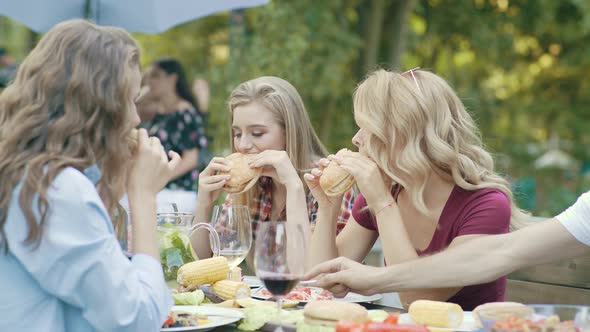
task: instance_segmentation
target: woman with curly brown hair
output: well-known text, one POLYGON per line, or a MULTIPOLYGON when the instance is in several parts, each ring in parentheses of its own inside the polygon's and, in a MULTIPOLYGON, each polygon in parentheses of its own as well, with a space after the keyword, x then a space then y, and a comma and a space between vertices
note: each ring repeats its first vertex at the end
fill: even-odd
POLYGON ((138 46, 131 36, 122 29, 98 26, 81 20, 73 20, 58 24, 45 35, 20 66, 14 81, 0 96, 0 201, 0 271, 0 292, 2 299, 0 306, 0 330, 37 331, 158 331, 172 304, 159 262, 156 234, 156 193, 169 181, 180 158, 175 152, 169 153, 170 162, 157 138, 148 138, 145 129, 132 136, 132 129, 140 123, 134 104, 139 95, 141 78, 138 46), (124 254, 114 234, 117 224, 109 217, 116 214, 117 202, 125 191, 129 194, 135 255, 130 261, 124 254))

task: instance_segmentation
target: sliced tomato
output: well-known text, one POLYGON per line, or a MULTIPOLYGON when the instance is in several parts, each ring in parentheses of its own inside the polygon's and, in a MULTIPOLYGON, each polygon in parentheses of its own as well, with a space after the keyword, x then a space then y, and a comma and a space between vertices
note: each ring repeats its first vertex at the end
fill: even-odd
POLYGON ((390 313, 383 322, 385 323, 392 324, 398 324, 399 318, 399 313, 390 313))
POLYGON ((364 332, 388 332, 393 331, 394 325, 392 324, 383 323, 379 322, 370 322, 365 324, 364 332))
POLYGON ((347 322, 339 321, 337 324, 336 328, 336 332, 363 332, 364 330, 364 324, 362 324, 347 322))
POLYGON ((164 323, 163 325, 164 327, 168 327, 174 323, 173 317, 169 316, 168 317, 164 323))
POLYGON ((307 287, 301 287, 299 290, 304 293, 310 296, 311 296, 312 292, 311 288, 307 287))
POLYGON ((333 299, 333 295, 330 291, 326 290, 322 290, 318 297, 319 298, 323 300, 331 300, 333 299))
POLYGON ((426 326, 422 325, 412 324, 395 324, 397 325, 392 325, 394 329, 390 331, 394 332, 429 332, 429 330, 426 326))
POLYGON ((383 322, 382 323, 374 322, 365 323, 364 332, 430 332, 426 327, 422 325, 408 324, 391 324, 383 322))

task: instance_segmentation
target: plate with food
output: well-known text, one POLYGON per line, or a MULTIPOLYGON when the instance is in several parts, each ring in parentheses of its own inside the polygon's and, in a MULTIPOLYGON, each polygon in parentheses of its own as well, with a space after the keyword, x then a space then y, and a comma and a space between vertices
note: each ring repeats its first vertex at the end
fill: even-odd
POLYGON ((497 303, 492 305, 488 305, 484 308, 476 308, 474 311, 480 320, 485 331, 529 331, 533 332, 548 331, 590 331, 590 306, 570 305, 525 305, 518 303, 512 303, 508 305, 497 303))
MULTIPOLYGON (((317 287, 299 286, 294 288, 291 292, 287 294, 284 298, 288 300, 296 300, 302 302, 329 300, 333 300, 347 302, 371 302, 379 300, 382 296, 378 294, 370 296, 365 296, 360 294, 349 292, 344 298, 335 298, 333 294, 327 290, 317 287)), ((254 291, 252 295, 253 298, 262 299, 266 300, 272 298, 273 296, 264 286, 254 291)))
POLYGON ((173 306, 169 316, 161 329, 161 332, 194 331, 204 332, 217 327, 234 323, 244 318, 244 313, 234 309, 208 306, 182 305, 184 306, 173 306))

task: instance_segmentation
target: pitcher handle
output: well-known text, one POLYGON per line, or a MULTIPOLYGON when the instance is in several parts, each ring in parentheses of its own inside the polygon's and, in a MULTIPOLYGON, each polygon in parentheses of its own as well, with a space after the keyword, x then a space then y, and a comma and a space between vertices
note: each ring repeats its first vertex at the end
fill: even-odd
POLYGON ((193 226, 191 230, 191 238, 195 231, 196 231, 202 228, 206 228, 209 231, 210 235, 209 239, 212 240, 210 244, 213 253, 213 257, 221 256, 220 255, 220 247, 221 247, 219 235, 215 228, 211 225, 207 223, 198 223, 194 225, 193 226))

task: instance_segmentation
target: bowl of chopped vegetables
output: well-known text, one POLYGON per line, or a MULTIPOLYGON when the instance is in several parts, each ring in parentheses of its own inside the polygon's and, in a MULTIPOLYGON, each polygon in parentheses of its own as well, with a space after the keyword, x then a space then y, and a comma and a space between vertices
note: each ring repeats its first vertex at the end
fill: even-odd
POLYGON ((488 332, 561 332, 577 332, 590 331, 590 306, 566 305, 528 305, 524 307, 504 308, 498 308, 482 310, 477 313, 485 331, 488 332))

